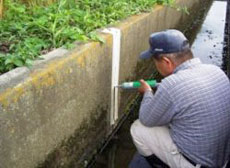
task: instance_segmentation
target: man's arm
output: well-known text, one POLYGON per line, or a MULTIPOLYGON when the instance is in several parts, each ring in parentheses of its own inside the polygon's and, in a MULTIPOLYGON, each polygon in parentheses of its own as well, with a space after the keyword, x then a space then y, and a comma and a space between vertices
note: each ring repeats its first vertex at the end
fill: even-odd
POLYGON ((172 100, 168 92, 163 87, 159 86, 154 96, 152 92, 146 85, 147 83, 144 84, 143 81, 141 81, 142 85, 142 90, 144 91, 144 95, 139 112, 139 116, 140 122, 144 125, 149 127, 156 126, 164 125, 168 124, 171 120, 175 112, 174 111, 172 100))

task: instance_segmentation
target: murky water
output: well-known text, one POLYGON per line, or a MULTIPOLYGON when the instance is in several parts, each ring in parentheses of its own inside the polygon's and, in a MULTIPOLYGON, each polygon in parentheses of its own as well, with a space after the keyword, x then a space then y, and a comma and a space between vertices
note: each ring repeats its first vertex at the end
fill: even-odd
MULTIPOLYGON (((215 1, 209 11, 204 21, 198 34, 197 34, 192 46, 193 51, 195 56, 200 58, 204 63, 209 63, 214 64, 220 66, 222 65, 222 57, 224 36, 225 16, 226 9, 227 3, 222 1, 215 1)), ((118 132, 109 144, 104 151, 104 152, 96 157, 96 164, 89 167, 98 168, 124 168, 128 167, 129 163, 131 160, 136 150, 132 142, 129 130, 131 124, 137 117, 138 106, 136 106, 137 111, 132 113, 121 127, 118 132)))
POLYGON ((215 1, 210 9, 198 35, 197 35, 195 40, 192 46, 192 49, 195 56, 200 58, 202 62, 207 63, 214 64, 218 66, 219 66, 223 65, 222 64, 223 44, 224 36, 225 18, 226 14, 227 2, 221 1, 215 1))

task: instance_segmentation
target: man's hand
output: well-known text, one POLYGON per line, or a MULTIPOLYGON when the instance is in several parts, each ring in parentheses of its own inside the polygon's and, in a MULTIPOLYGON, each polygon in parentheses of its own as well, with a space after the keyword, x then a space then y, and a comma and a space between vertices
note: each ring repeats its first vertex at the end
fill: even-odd
POLYGON ((140 80, 141 86, 138 90, 139 92, 143 94, 147 91, 150 90, 148 91, 152 91, 152 90, 148 83, 147 83, 142 79, 140 80))

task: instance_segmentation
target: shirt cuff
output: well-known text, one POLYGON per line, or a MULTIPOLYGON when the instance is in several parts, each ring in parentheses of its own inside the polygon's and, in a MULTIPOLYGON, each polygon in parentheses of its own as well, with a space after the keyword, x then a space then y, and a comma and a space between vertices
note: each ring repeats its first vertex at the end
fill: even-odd
POLYGON ((148 97, 148 96, 152 97, 153 95, 152 90, 147 90, 146 92, 145 90, 144 97, 148 97))

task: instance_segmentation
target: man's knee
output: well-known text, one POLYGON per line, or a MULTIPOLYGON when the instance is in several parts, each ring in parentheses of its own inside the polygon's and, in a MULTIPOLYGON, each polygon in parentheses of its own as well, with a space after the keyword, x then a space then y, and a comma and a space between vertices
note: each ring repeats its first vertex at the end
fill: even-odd
POLYGON ((141 121, 138 120, 134 121, 135 122, 131 125, 130 132, 132 137, 134 138, 138 136, 139 136, 140 130, 141 130, 143 126, 140 122, 141 121))
POLYGON ((148 143, 146 143, 146 137, 148 137, 144 134, 147 132, 143 129, 147 129, 146 128, 144 125, 143 126, 139 120, 136 120, 131 126, 130 130, 133 141, 139 153, 144 156, 148 156, 152 154, 152 153, 148 146, 148 143))

